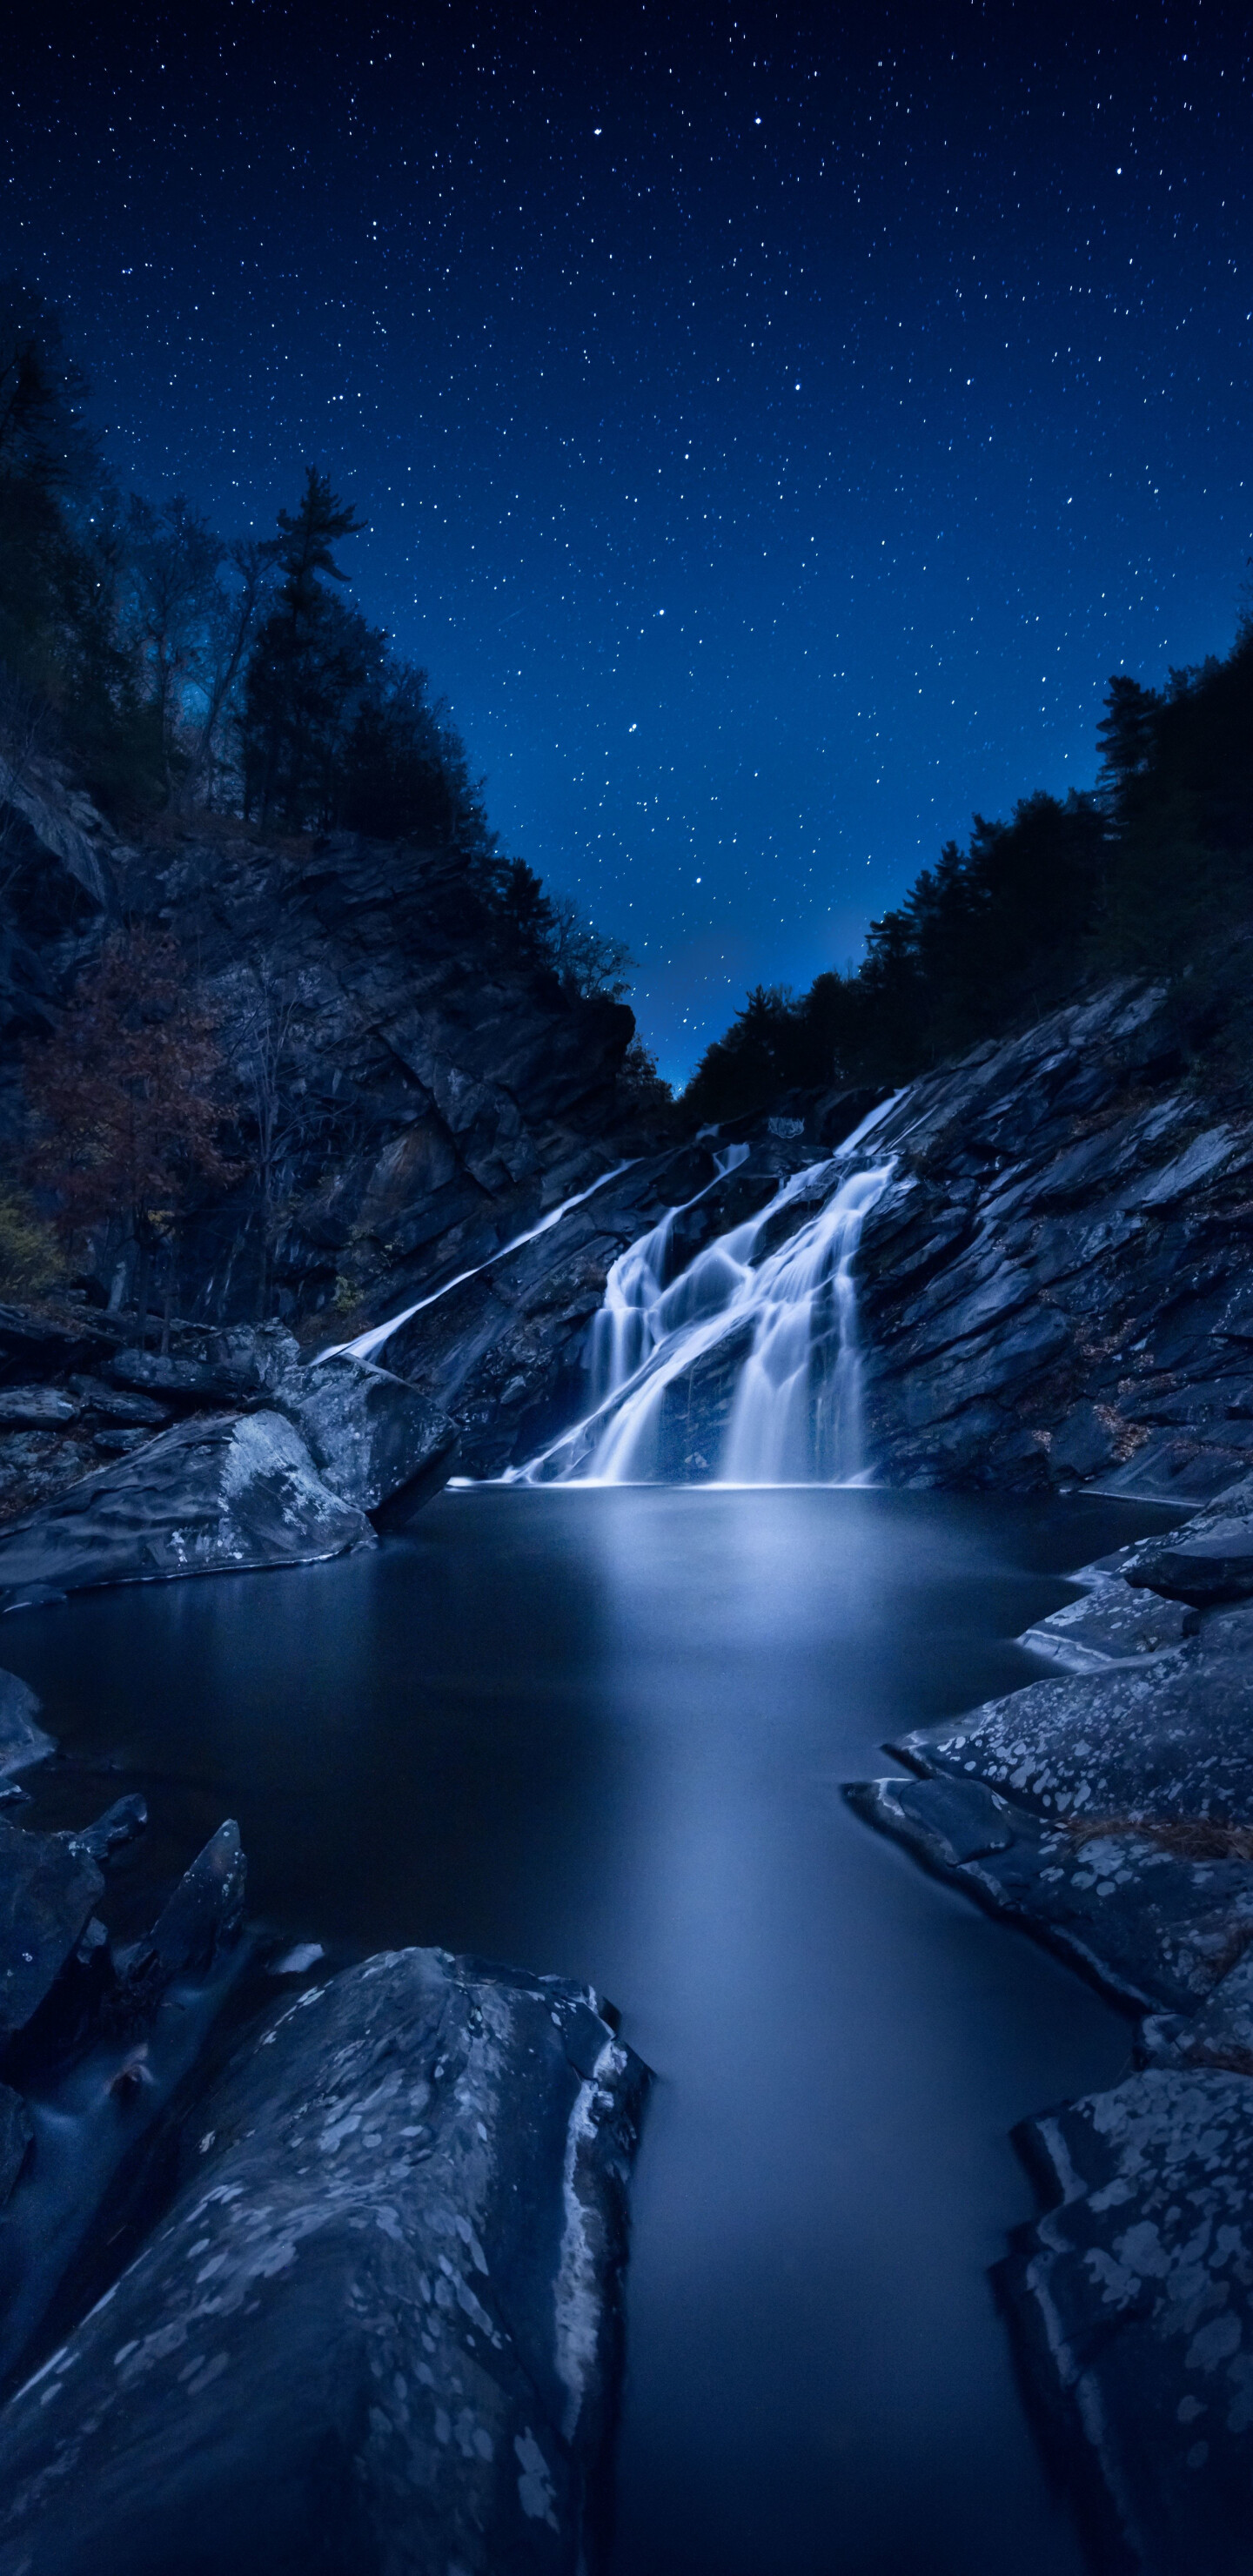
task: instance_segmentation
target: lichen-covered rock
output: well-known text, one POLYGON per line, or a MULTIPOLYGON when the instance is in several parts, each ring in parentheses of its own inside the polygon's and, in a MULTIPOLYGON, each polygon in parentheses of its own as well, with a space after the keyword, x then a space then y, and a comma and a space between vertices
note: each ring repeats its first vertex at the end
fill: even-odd
POLYGON ((283 1377, 276 1390, 273 1403, 292 1421, 307 1445, 323 1481, 346 1502, 368 1513, 419 1485, 424 1499, 438 1490, 451 1471, 458 1439, 455 1423, 416 1388, 382 1368, 342 1351, 283 1377))
POLYGON ((134 1455, 89 1475, 0 1532, 0 1600, 16 1608, 26 1599, 96 1586, 317 1561, 374 1541, 368 1519, 327 1488, 293 1425, 275 1411, 261 1410, 242 1418, 214 1416, 188 1421, 156 1436, 134 1455))
POLYGON ((1036 2389, 1090 2469, 1090 2488, 1101 2500, 1112 2564, 1126 2563, 1145 2576, 1245 2576, 1250 2563, 1253 2408, 1253 2082, 1241 2074, 1150 2069, 1106 2093, 1090 2096, 1024 2128, 1021 2141, 1054 2206, 1028 2231, 1002 2272, 1036 2389))
POLYGON ((1140 2011, 1191 2013, 1217 1987, 1253 1936, 1253 1864, 1239 1856, 1175 1850, 1150 1833, 1119 1828, 1080 1840, 976 1782, 943 1778, 852 1783, 844 1794, 864 1819, 906 1844, 924 1864, 985 1909, 1031 1934, 1121 2005, 1140 2011))
POLYGON ((237 2060, 197 2114, 187 2172, 167 2219, 115 2288, 0 2416, 0 2576, 280 2576, 571 2576, 602 2561, 606 2456, 618 2378, 626 2188, 646 2076, 582 1990, 425 1951, 384 1955, 303 1996, 237 2060))
POLYGON ((1199 1637, 1167 1651, 1029 1685, 953 1720, 909 1733, 890 1747, 920 1772, 983 1780, 1043 1816, 1253 1817, 1253 1733, 1249 1722, 1253 1677, 1253 1653, 1209 1650, 1199 1637))
POLYGON ((1112 1574, 1094 1572, 1085 1593, 1024 1632, 1016 1642, 1062 1670, 1078 1672, 1101 1670, 1112 1663, 1135 1662, 1173 1650, 1192 1632, 1186 1606, 1130 1590, 1126 1581, 1112 1574))

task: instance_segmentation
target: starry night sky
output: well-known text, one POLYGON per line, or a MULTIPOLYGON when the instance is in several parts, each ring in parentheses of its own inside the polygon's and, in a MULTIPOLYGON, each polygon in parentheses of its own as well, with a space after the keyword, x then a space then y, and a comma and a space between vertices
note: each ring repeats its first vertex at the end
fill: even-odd
POLYGON ((1037 786, 1090 785, 1103 686, 1119 666, 1149 681, 1230 643, 1253 542, 1250 15, 1207 4, 802 8, 459 5, 347 13, 320 3, 85 10, 49 0, 8 44, 0 257, 63 306, 117 481, 159 498, 187 492, 226 534, 269 527, 315 460, 372 525, 342 552, 362 605, 447 695, 505 842, 633 947, 640 1028, 679 1076, 756 979, 797 982, 858 955, 865 925, 953 835, 1037 786))

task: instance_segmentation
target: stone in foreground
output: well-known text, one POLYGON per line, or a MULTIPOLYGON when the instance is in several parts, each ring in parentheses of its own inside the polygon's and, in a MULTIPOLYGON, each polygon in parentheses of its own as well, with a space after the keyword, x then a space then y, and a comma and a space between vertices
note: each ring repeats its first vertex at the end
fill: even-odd
POLYGON ((346 1502, 368 1513, 408 1491, 425 1500, 447 1480, 457 1448, 457 1430, 451 1419, 407 1381, 344 1351, 286 1375, 273 1398, 306 1442, 322 1480, 346 1502))
POLYGON ((10 1608, 83 1588, 318 1561, 374 1541, 366 1516, 328 1489, 294 1426, 275 1411, 262 1410, 241 1418, 218 1416, 184 1422, 148 1442, 139 1452, 88 1475, 0 1533, 0 1605, 10 1608))
POLYGON ((304 1995, 237 2060, 197 2113, 184 2180, 167 2220, 130 2270, 0 2417, 0 2576, 301 2576, 572 2576, 603 2563, 606 2465, 619 2370, 627 2189, 647 2075, 582 1989, 428 1951, 383 1955, 304 1995))
POLYGON ((1024 2234, 1001 2274, 1040 2396, 1086 2459, 1113 2550, 1108 2562, 1159 2576, 1248 2576, 1253 2511, 1253 2083, 1237 2073, 1150 2070, 1105 2093, 1081 2100, 1021 2131, 1022 2145, 1055 2207, 1024 2234))

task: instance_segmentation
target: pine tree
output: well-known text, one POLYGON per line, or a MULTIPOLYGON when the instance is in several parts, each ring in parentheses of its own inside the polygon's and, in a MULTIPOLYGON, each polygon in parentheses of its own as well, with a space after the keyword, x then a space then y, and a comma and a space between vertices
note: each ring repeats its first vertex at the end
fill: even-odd
POLYGON ((292 833, 329 820, 336 758, 348 736, 361 692, 382 668, 385 638, 355 611, 345 607, 326 586, 346 581, 332 550, 345 536, 361 532, 365 524, 332 493, 329 477, 310 466, 301 503, 295 515, 279 511, 279 538, 270 542, 283 578, 273 609, 261 628, 249 666, 241 731, 244 759, 245 808, 266 827, 277 819, 292 833))

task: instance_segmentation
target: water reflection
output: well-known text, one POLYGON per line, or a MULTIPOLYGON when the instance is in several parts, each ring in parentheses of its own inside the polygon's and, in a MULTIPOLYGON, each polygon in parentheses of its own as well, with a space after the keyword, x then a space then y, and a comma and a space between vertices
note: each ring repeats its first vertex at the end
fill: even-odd
MULTIPOLYGON (((836 1783, 882 1765, 881 1739, 1024 1678, 1030 1669, 1005 1639, 1066 1596, 1055 1573, 1146 1525, 1146 1516, 1075 1503, 1032 1510, 828 1488, 753 1492, 554 1488, 450 1494, 379 1553, 294 1575, 223 1579, 87 1599, 8 1623, 4 1656, 44 1694, 50 1724, 82 1759, 112 1757, 147 1784, 167 1845, 236 1812, 252 1859, 252 1899, 288 1932, 360 1948, 428 1939, 590 1978, 624 2008, 626 2032, 661 2075, 639 2171, 616 2576, 971 2576, 1074 2576, 1079 2557, 1020 2415, 984 2272, 1032 2200, 1005 2138, 1012 2121, 1123 2067, 1127 2027, 1062 1970, 940 1889, 850 1817, 836 1783)), ((100 1787, 69 1768, 42 1785, 37 1821, 81 1822, 100 1787)))

